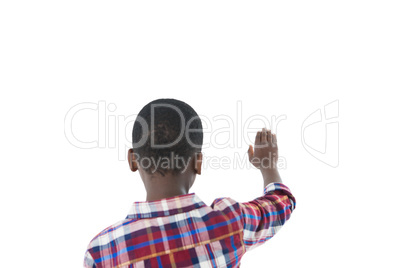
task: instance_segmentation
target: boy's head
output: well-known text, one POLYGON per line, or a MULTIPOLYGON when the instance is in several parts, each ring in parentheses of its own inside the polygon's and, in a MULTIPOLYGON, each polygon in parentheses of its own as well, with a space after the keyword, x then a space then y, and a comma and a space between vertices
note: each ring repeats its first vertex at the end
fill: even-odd
POLYGON ((196 163, 201 161, 201 150, 203 139, 202 123, 198 115, 191 106, 181 101, 174 99, 157 99, 144 106, 139 113, 134 124, 132 135, 132 142, 133 148, 129 150, 129 161, 131 170, 134 171, 140 168, 140 173, 155 176, 177 175, 186 172, 190 171, 200 174, 200 165, 198 168, 196 163))

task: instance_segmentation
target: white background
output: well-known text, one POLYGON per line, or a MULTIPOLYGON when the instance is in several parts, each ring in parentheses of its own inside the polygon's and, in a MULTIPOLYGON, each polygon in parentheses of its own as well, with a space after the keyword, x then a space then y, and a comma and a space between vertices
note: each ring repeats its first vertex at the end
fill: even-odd
MULTIPOLYGON (((241 267, 399 267, 402 235, 400 210, 401 164, 401 114, 400 99, 402 62, 401 5, 398 1, 142 1, 2 1, 0 5, 1 169, 1 267, 81 267, 85 250, 90 240, 101 230, 125 217, 132 202, 145 200, 145 193, 138 174, 130 172, 126 161, 119 159, 119 148, 106 144, 105 148, 81 149, 73 146, 65 136, 65 116, 74 105, 84 102, 114 104, 117 110, 106 114, 112 118, 134 116, 147 103, 157 98, 170 97, 186 101, 200 114, 209 118, 221 114, 235 116, 239 100, 244 118, 259 114, 267 117, 285 115, 287 119, 280 122, 277 129, 280 154, 286 159, 287 167, 281 171, 282 178, 297 198, 297 207, 289 221, 275 237, 264 245, 246 254, 241 267), (339 165, 334 168, 312 157, 302 145, 301 124, 312 113, 329 103, 339 100, 339 165)), ((247 201, 262 193, 262 180, 256 169, 220 169, 206 168, 191 189, 209 205, 215 197, 230 196, 239 201, 247 201)), ((76 115, 73 125, 74 134, 81 140, 92 141, 98 138, 98 114, 89 110, 76 115)), ((245 141, 231 148, 205 148, 205 155, 231 156, 235 153, 245 154, 248 145, 245 141)), ((130 136, 132 122, 116 127, 108 123, 106 130, 116 136, 116 143, 121 144, 125 135, 130 136)), ((310 145, 317 147, 325 142, 325 124, 310 131, 310 145)), ((219 128, 219 122, 212 122, 213 129, 219 128)), ((212 138, 207 133, 204 142, 212 138)))

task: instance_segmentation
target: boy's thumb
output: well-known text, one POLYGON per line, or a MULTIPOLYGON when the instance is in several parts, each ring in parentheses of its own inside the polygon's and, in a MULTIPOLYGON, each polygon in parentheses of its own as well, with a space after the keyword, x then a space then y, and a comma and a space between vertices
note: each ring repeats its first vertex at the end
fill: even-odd
POLYGON ((254 154, 253 147, 252 145, 249 145, 248 153, 249 159, 249 161, 251 161, 253 157, 254 154))

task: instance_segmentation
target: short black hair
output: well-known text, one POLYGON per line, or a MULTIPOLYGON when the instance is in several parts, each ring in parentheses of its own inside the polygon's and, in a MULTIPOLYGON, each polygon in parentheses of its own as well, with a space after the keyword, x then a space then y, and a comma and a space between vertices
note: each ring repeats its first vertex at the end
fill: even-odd
POLYGON ((134 124, 132 135, 133 150, 140 166, 148 173, 158 172, 164 175, 168 172, 175 174, 185 169, 184 162, 179 160, 173 161, 172 157, 185 160, 186 162, 196 153, 201 151, 203 140, 203 132, 201 119, 192 107, 183 101, 169 98, 155 100, 144 106, 139 113, 134 124), (171 159, 168 166, 165 162, 164 166, 157 164, 160 159, 171 159), (144 165, 143 160, 146 160, 144 165))

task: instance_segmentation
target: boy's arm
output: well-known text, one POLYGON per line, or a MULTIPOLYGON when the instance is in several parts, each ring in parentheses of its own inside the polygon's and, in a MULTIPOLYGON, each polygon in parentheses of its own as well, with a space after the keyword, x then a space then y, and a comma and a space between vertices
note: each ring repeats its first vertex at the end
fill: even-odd
POLYGON ((243 225, 244 231, 243 240, 247 250, 251 249, 261 244, 275 235, 288 219, 295 207, 296 202, 288 187, 283 184, 277 169, 278 149, 276 135, 265 129, 257 133, 255 143, 255 151, 251 145, 248 151, 250 162, 261 171, 264 182, 264 195, 250 202, 240 204, 243 221, 243 225))

